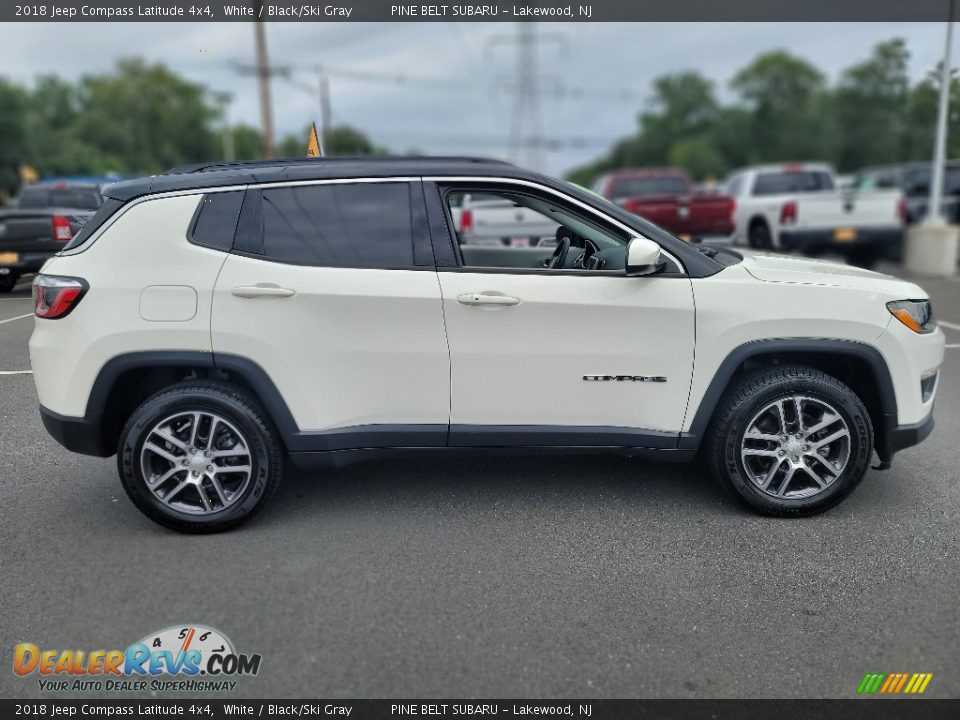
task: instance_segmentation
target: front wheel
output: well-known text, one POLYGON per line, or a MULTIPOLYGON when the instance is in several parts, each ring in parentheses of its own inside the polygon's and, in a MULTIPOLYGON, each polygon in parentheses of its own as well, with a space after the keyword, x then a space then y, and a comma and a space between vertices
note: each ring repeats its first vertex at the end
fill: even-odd
POLYGON ((868 469, 873 447, 873 432, 869 414, 860 399, 850 388, 832 376, 804 366, 779 366, 745 375, 727 391, 718 410, 709 440, 708 451, 711 469, 720 482, 752 508, 764 514, 779 516, 804 516, 823 512, 843 500, 860 482, 868 469))
POLYGON ((183 532, 215 532, 240 524, 262 508, 278 484, 282 473, 281 447, 265 412, 258 402, 234 386, 208 381, 188 381, 160 392, 147 400, 135 410, 121 434, 118 450, 118 470, 125 490, 138 509, 159 524, 183 532))

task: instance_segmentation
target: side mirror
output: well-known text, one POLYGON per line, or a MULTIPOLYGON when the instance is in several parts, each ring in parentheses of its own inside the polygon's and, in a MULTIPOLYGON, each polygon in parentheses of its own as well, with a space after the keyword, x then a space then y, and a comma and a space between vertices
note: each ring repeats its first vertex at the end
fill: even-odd
POLYGON ((646 238, 640 237, 634 237, 629 241, 626 251, 626 276, 644 276, 657 273, 662 269, 661 258, 661 250, 659 244, 646 238))

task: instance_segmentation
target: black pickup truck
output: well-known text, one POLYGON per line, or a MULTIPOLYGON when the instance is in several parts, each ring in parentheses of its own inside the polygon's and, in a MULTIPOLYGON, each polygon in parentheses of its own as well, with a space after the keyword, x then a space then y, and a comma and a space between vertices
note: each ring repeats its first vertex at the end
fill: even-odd
POLYGON ((45 261, 65 246, 101 204, 102 200, 97 186, 71 186, 34 186, 25 188, 12 207, 0 209, 0 293, 10 292, 22 275, 38 271, 45 261))

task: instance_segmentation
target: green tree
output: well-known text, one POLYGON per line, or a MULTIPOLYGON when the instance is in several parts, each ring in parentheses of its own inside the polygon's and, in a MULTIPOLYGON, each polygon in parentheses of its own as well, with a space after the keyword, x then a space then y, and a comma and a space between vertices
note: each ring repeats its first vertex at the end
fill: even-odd
POLYGON ((579 184, 589 186, 597 175, 609 169, 625 167, 677 165, 687 168, 697 175, 722 173, 727 165, 715 142, 716 122, 722 111, 715 97, 713 84, 697 72, 687 71, 658 77, 654 82, 654 91, 647 108, 638 115, 638 134, 615 144, 606 157, 570 172, 568 177, 579 184))
POLYGON ((26 120, 28 100, 27 94, 23 89, 0 78, 0 195, 13 195, 19 185, 19 166, 24 163, 29 163, 30 158, 24 152, 26 137, 26 120))
POLYGON ((347 125, 333 126, 332 128, 324 133, 324 148, 327 155, 357 156, 386 155, 388 151, 384 148, 375 145, 362 131, 347 125))
POLYGON ((890 163, 906 159, 907 148, 908 104, 910 93, 908 70, 909 53, 903 40, 896 38, 876 45, 869 59, 846 70, 842 75, 835 93, 834 103, 838 144, 835 150, 836 164, 841 171, 852 171, 867 164, 890 163))
MULTIPOLYGON (((927 161, 932 159, 942 73, 942 63, 936 68, 922 81, 913 87, 909 94, 906 112, 907 118, 904 139, 904 159, 927 161)), ((955 69, 951 79, 948 121, 947 158, 960 158, 960 80, 955 69)))
POLYGON ((241 123, 231 127, 234 150, 234 156, 236 160, 253 160, 260 159, 262 155, 262 135, 258 129, 246 124, 241 123))
POLYGON ((114 74, 83 77, 79 90, 79 111, 74 127, 79 137, 102 152, 101 167, 122 172, 150 173, 184 163, 205 161, 220 155, 219 142, 210 126, 218 113, 205 99, 203 86, 183 79, 161 65, 147 65, 142 59, 119 60, 114 74))
POLYGON ((751 115, 749 126, 750 130, 751 146, 747 153, 750 162, 814 159, 822 157, 830 144, 825 136, 829 129, 825 111, 829 105, 824 75, 806 61, 781 50, 763 54, 735 75, 730 84, 732 89, 738 93, 751 115))
MULTIPOLYGON (((341 125, 332 128, 324 134, 323 148, 326 155, 357 156, 385 155, 389 152, 384 148, 375 145, 362 131, 347 125, 341 125)), ((278 157, 297 157, 306 156, 307 143, 311 126, 307 125, 301 134, 288 134, 277 144, 276 151, 278 157)))

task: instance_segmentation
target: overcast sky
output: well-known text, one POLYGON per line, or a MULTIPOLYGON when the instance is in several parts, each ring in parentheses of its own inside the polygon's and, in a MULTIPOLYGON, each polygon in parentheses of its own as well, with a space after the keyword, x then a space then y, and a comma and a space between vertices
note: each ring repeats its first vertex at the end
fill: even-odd
MULTIPOLYGON (((514 23, 442 23, 277 23, 266 26, 272 64, 292 67, 291 80, 276 79, 272 87, 277 135, 298 131, 319 115, 313 68, 318 62, 330 66, 333 121, 358 126, 376 142, 400 153, 412 148, 431 154, 472 153, 506 157, 513 97, 507 89, 515 68, 513 47, 493 39, 516 32, 514 23), (385 79, 361 79, 347 75, 363 71, 385 79), (397 74, 409 76, 407 83, 397 82, 397 74)), ((896 36, 906 38, 911 55, 910 75, 917 80, 931 70, 942 55, 945 25, 927 23, 869 24, 599 23, 591 24, 538 24, 544 39, 537 54, 544 92, 539 104, 543 133, 563 146, 545 153, 543 169, 555 175, 602 153, 612 141, 631 133, 656 76, 693 68, 715 81, 721 100, 731 99, 726 86, 733 74, 760 52, 783 48, 810 60, 835 80, 842 69, 865 58, 875 43, 896 36), (551 93, 559 87, 593 92, 589 99, 557 98, 551 93)), ((253 27, 247 23, 86 23, 0 24, 1 74, 27 84, 38 74, 55 73, 71 79, 108 70, 117 58, 138 55, 164 64, 211 89, 235 92, 231 113, 233 120, 259 125, 256 80, 236 73, 235 64, 253 60, 253 27)))

